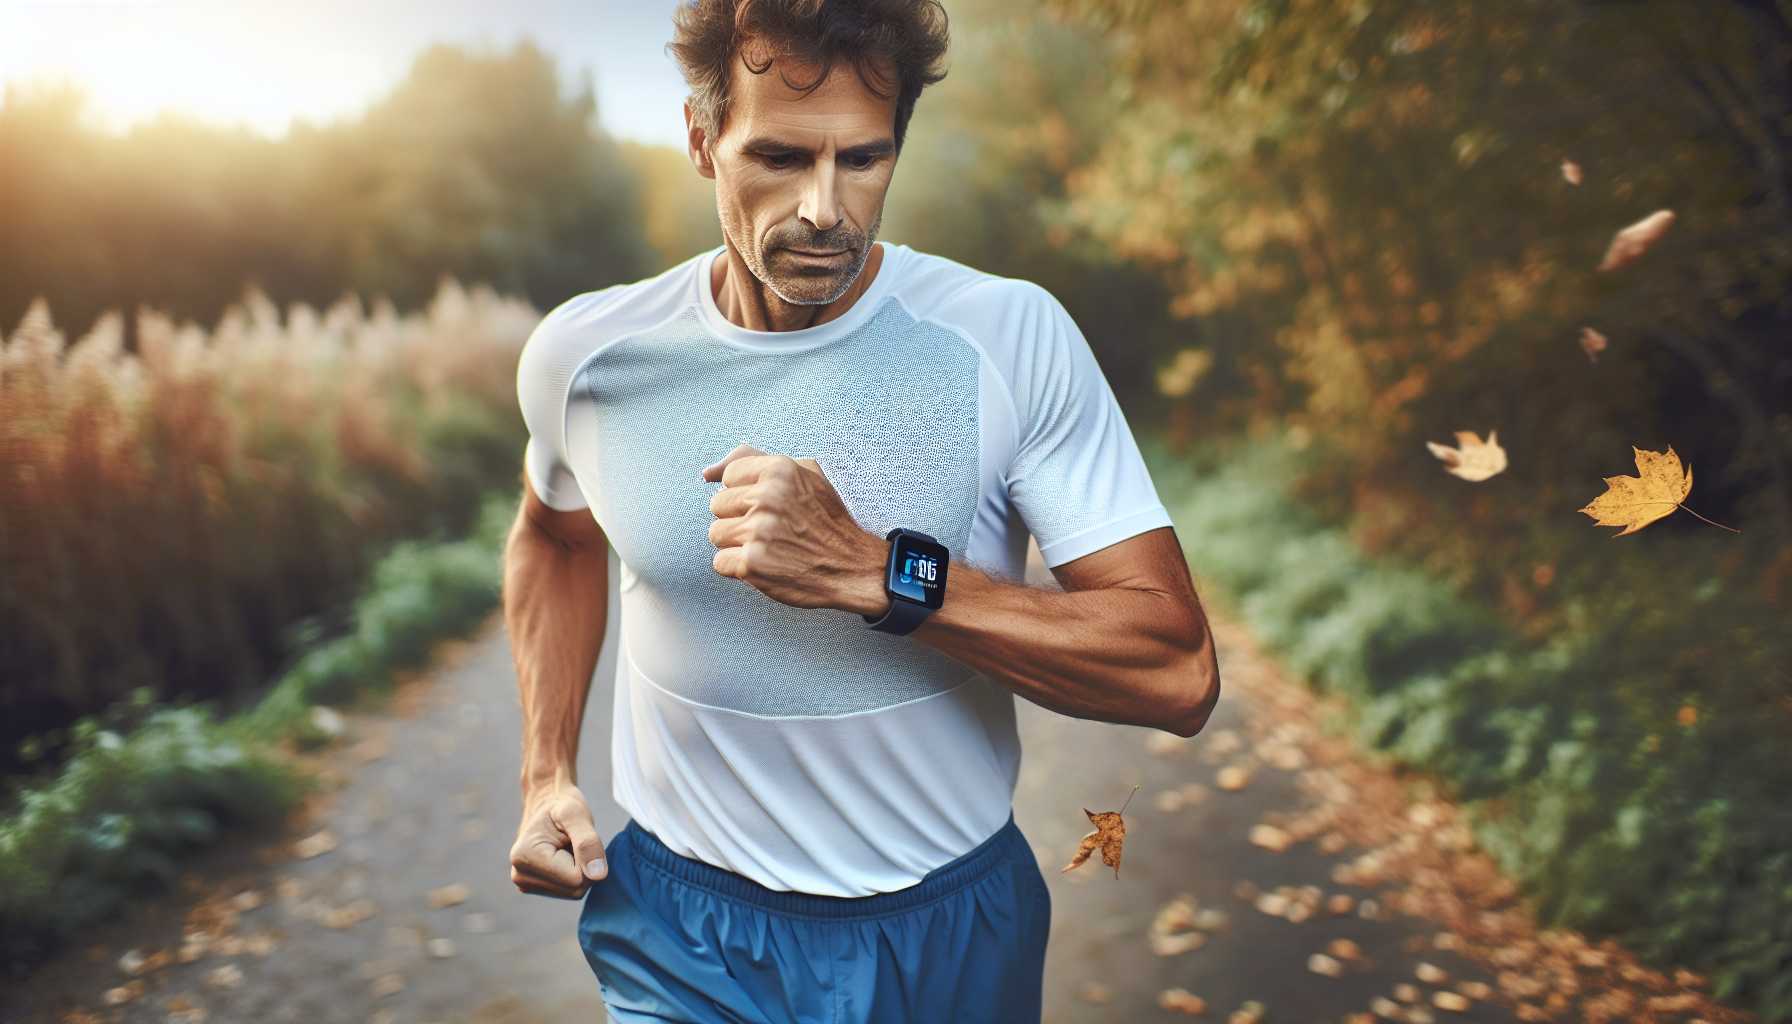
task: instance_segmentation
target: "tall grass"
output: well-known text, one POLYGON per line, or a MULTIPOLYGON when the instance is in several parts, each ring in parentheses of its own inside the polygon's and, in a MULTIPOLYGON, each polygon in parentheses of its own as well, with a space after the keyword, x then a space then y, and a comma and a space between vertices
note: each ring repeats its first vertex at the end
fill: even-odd
POLYGON ((347 601, 376 556, 398 538, 462 534, 472 526, 481 493, 515 476, 523 438, 513 387, 516 354, 540 315, 530 304, 443 278, 427 309, 403 317, 384 299, 368 310, 352 295, 321 311, 295 304, 285 314, 253 287, 209 330, 140 308, 136 350, 126 351, 123 315, 109 312, 86 335, 67 345, 41 297, 0 346, 0 619, 0 769, 12 769, 17 740, 112 705, 143 685, 166 699, 240 698, 274 676, 293 653, 293 627, 347 601))

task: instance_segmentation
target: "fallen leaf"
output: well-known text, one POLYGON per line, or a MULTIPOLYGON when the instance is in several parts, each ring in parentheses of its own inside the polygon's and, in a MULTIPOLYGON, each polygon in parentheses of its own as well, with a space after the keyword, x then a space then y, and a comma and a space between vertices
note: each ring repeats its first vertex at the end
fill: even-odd
POLYGON ((1108 986, 1096 981, 1086 981, 1079 989, 1078 995, 1083 1001, 1097 1005, 1102 1005, 1111 1001, 1112 991, 1108 986))
POLYGON ((292 849, 294 856, 305 859, 312 858, 328 852, 336 848, 338 839, 326 828, 294 843, 292 849))
POLYGON ((1458 993, 1446 991, 1433 992, 1432 1002, 1437 1008, 1458 1012, 1467 1010, 1470 1005, 1469 1000, 1458 993))
POLYGON ((1615 234, 1602 261, 1596 269, 1602 271, 1619 269, 1630 264, 1639 258, 1662 237, 1675 220, 1675 215, 1671 210, 1663 209, 1655 212, 1615 234))
POLYGON ((1138 788, 1136 784, 1119 811, 1095 813, 1083 808, 1084 812, 1097 829, 1085 835, 1072 859, 1060 872, 1067 872, 1084 863, 1096 847, 1100 846, 1103 862, 1114 869, 1117 879, 1126 832, 1126 828, 1122 815, 1126 805, 1138 788))
POLYGON ((1253 844, 1274 852, 1283 852, 1289 846, 1290 838, 1287 832, 1275 826, 1266 824, 1259 824, 1252 827, 1249 833, 1249 841, 1253 844))
POLYGON ((1476 482, 1483 481, 1504 470, 1507 465, 1506 453, 1497 442, 1497 431, 1490 431, 1486 441, 1482 441, 1476 433, 1471 431, 1458 431, 1454 433, 1460 447, 1453 448, 1430 441, 1425 442, 1431 453, 1446 465, 1448 472, 1463 479, 1476 482))
POLYGON ((1195 1015, 1204 1014, 1206 1007, 1205 1000, 1183 988, 1177 987, 1160 991, 1156 1002, 1163 1009, 1178 1011, 1186 1014, 1195 1015))
POLYGON ((438 909, 457 905, 464 902, 470 894, 470 888, 462 883, 452 883, 429 890, 428 898, 431 907, 438 909))

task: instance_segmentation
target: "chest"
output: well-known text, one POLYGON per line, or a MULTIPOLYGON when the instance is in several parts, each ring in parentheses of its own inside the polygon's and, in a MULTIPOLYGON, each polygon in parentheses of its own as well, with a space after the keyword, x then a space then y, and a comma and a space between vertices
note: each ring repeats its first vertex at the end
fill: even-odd
POLYGON ((717 342, 691 320, 679 319, 653 332, 620 340, 583 363, 572 381, 567 410, 567 454, 595 490, 594 509, 610 541, 635 576, 647 583, 681 581, 709 571, 715 549, 709 540, 710 500, 720 484, 701 480, 698 472, 743 442, 767 452, 815 459, 861 527, 880 536, 896 525, 925 531, 960 556, 967 546, 981 496, 988 490, 978 352, 948 331, 906 318, 893 305, 856 333, 805 351, 745 351, 717 342))

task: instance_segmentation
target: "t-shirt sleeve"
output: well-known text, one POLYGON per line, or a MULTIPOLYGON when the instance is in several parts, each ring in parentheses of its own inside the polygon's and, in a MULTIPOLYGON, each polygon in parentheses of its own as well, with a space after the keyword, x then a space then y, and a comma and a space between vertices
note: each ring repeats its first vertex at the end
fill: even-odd
POLYGON ((564 317, 571 300, 547 314, 536 326, 520 353, 517 372, 518 404, 528 432, 523 461, 525 476, 538 497, 549 507, 559 510, 575 510, 589 505, 580 489, 566 453, 564 431, 567 393, 573 368, 564 317))
POLYGON ((1044 563, 1051 568, 1152 529, 1172 525, 1122 410, 1083 333, 1054 295, 1035 283, 1017 280, 1024 309, 1017 320, 1023 329, 1014 383, 1021 438, 1005 477, 1009 496, 1038 543, 1044 563))

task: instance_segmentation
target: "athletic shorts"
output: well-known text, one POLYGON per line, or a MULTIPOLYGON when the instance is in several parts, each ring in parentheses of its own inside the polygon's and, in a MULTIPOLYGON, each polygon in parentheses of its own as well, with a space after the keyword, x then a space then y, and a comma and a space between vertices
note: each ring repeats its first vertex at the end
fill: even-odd
POLYGON ((769 889, 746 877, 674 852, 631 818, 606 846, 608 875, 589 884, 577 932, 613 1024, 672 1021, 711 1024, 898 1024, 941 1022, 1038 1024, 1041 1018, 1043 971, 1051 913, 1051 898, 1037 861, 1011 814, 1004 826, 979 846, 931 871, 912 887, 858 898, 769 889))

